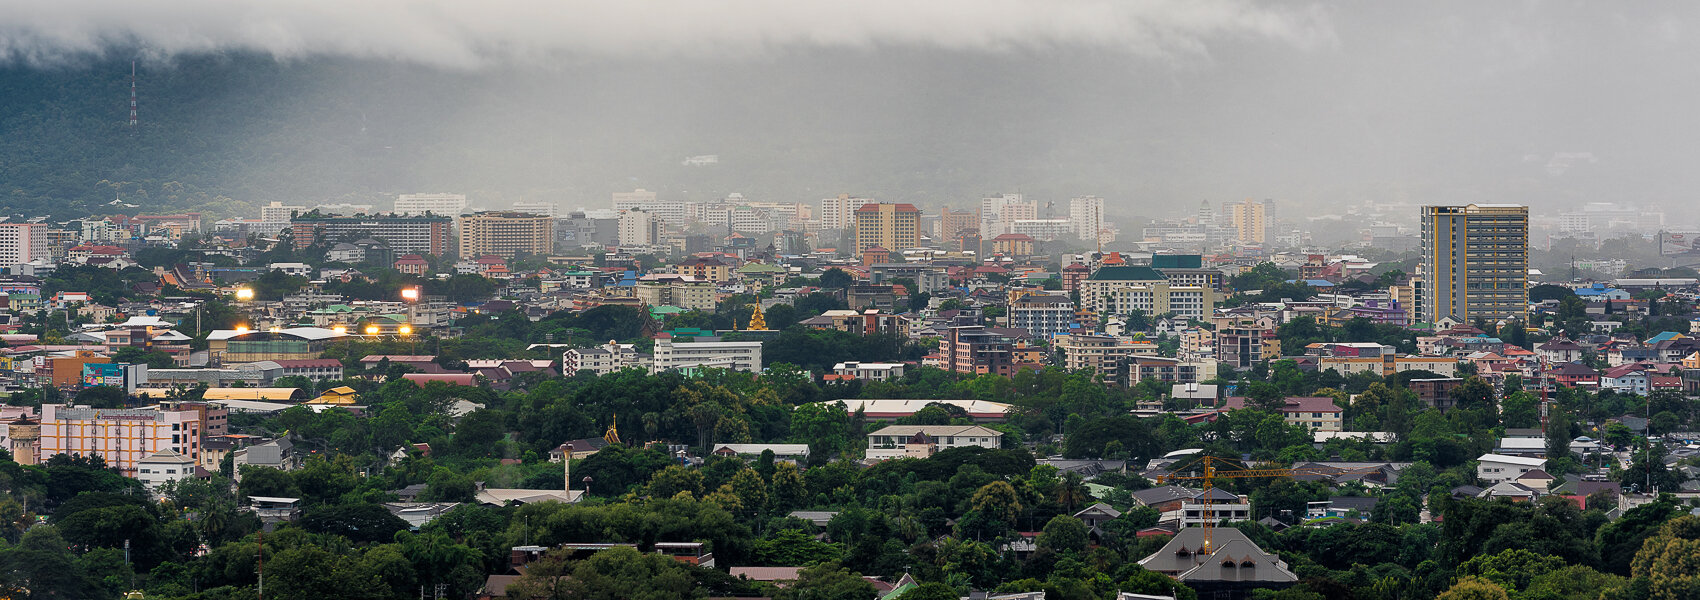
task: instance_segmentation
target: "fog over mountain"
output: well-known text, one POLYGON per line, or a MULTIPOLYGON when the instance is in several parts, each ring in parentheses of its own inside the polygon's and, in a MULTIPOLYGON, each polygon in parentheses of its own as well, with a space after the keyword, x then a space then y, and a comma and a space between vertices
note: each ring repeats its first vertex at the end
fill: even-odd
POLYGON ((493 208, 521 199, 601 208, 612 191, 644 186, 674 198, 703 200, 735 191, 758 200, 812 200, 844 192, 926 205, 967 204, 986 193, 1020 190, 1047 200, 1092 193, 1109 198, 1118 214, 1156 216, 1188 210, 1198 201, 1271 198, 1322 211, 1350 202, 1521 202, 1540 209, 1603 200, 1658 206, 1687 221, 1700 180, 1700 124, 1691 107, 1700 97, 1700 5, 1561 2, 1345 3, 1043 1, 603 3, 281 2, 257 4, 181 0, 155 3, 0 2, 0 109, 0 175, 12 213, 82 211, 138 190, 161 207, 223 209, 272 200, 302 202, 423 191, 460 191, 493 208), (139 57, 143 128, 126 129, 130 60, 139 57), (204 194, 165 200, 163 181, 175 181, 204 194), (684 166, 685 156, 718 154, 718 165, 684 166))

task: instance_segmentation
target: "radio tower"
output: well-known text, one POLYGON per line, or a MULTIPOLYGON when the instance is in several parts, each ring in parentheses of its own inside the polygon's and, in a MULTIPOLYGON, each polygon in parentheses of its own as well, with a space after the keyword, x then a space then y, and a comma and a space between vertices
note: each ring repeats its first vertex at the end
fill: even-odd
POLYGON ((138 105, 137 92, 136 69, 136 61, 132 60, 132 69, 129 120, 129 125, 132 129, 138 125, 138 105))

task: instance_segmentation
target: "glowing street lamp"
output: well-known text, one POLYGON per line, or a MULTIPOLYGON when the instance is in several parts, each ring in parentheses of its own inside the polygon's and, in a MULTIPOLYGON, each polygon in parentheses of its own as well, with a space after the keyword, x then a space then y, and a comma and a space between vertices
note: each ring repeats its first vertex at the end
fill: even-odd
POLYGON ((347 334, 347 326, 340 324, 333 326, 332 330, 339 334, 347 334))
POLYGON ((235 291, 235 296, 237 300, 246 302, 254 299, 254 290, 250 288, 240 288, 235 291))
POLYGON ((402 335, 409 335, 413 332, 411 326, 407 325, 403 325, 398 328, 398 333, 402 335))
POLYGON ((417 301, 420 297, 420 289, 417 287, 409 287, 400 289, 400 294, 404 301, 411 302, 417 301))
POLYGON ((364 330, 367 335, 378 335, 381 329, 376 325, 368 325, 364 330))
POLYGON ((235 330, 239 335, 248 333, 251 329, 246 325, 237 325, 235 330))

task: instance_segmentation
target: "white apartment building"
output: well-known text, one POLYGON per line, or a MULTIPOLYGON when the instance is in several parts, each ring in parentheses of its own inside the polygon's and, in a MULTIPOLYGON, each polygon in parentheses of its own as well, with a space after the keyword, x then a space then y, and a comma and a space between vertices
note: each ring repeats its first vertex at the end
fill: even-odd
POLYGON ((657 203, 657 194, 640 188, 632 192, 614 192, 611 197, 613 210, 621 211, 647 207, 657 203))
POLYGON ((1032 294, 1024 297, 1011 304, 1008 309, 1010 327, 1025 330, 1040 338, 1047 338, 1054 335, 1068 332, 1074 320, 1074 307, 1068 296, 1032 294))
POLYGON ((642 209, 634 208, 620 213, 617 233, 619 242, 621 246, 655 245, 659 243, 661 228, 659 221, 654 214, 642 209))
POLYGON ((274 201, 260 208, 260 222, 258 228, 260 233, 264 235, 277 235, 285 229, 290 227, 292 219, 297 212, 304 212, 308 210, 303 206, 284 205, 280 202, 274 201))
POLYGON ((1006 193, 981 199, 981 235, 984 240, 1007 233, 1013 233, 1012 224, 1016 221, 1038 219, 1038 208, 1036 202, 1026 200, 1021 193, 1006 193))
POLYGON ((889 381, 903 377, 906 366, 902 363, 880 363, 842 362, 834 364, 834 373, 842 377, 848 377, 860 380, 875 381, 889 381))
POLYGON ((621 344, 611 341, 606 344, 590 348, 577 348, 567 350, 563 355, 563 374, 569 377, 582 371, 589 371, 599 375, 606 375, 630 367, 640 366, 641 356, 632 344, 621 344))
POLYGON ((468 203, 465 194, 431 193, 429 194, 403 194, 398 197, 394 204, 393 212, 400 215, 422 215, 428 212, 435 215, 452 216, 457 216, 466 210, 468 203))
POLYGON ((558 204, 551 202, 531 202, 517 201, 512 203, 513 211, 551 217, 555 217, 559 211, 558 204))
POLYGON ((721 341, 716 338, 685 341, 690 338, 674 338, 666 333, 655 338, 654 354, 650 369, 651 373, 659 373, 675 369, 720 368, 759 373, 762 369, 762 343, 758 341, 738 342, 721 341))
POLYGON ((835 198, 821 199, 820 222, 820 228, 824 230, 839 230, 850 229, 854 224, 854 211, 866 204, 875 203, 875 201, 865 198, 851 196, 847 194, 842 194, 835 198))
POLYGON ((1213 289, 1200 286, 1178 286, 1165 283, 1134 284, 1110 288, 1106 294, 1108 301, 1104 311, 1111 314, 1129 314, 1136 309, 1153 316, 1172 312, 1178 318, 1204 320, 1213 314, 1215 302, 1213 289))
POLYGON ((1009 226, 1011 233, 1024 234, 1041 241, 1050 241, 1070 238, 1074 237, 1073 224, 1070 219, 1023 219, 1012 222, 1009 226))
POLYGON ((672 274, 652 274, 640 277, 634 290, 634 294, 643 304, 651 306, 675 306, 689 310, 714 311, 718 299, 716 285, 711 281, 691 276, 672 274))
POLYGON ((1091 242, 1097 241, 1100 232, 1104 227, 1104 199, 1096 196, 1081 196, 1070 199, 1070 220, 1072 231, 1080 240, 1091 242))
POLYGON ((1478 458, 1478 478, 1486 486, 1519 479, 1523 474, 1536 469, 1544 469, 1547 459, 1494 454, 1485 454, 1478 458))
POLYGON ((50 262, 54 259, 49 255, 48 225, 44 223, 23 223, 0 223, 0 266, 15 273, 19 265, 32 262, 39 259, 50 262))
POLYGON ((166 449, 187 457, 193 463, 199 461, 202 424, 198 411, 168 411, 155 408, 137 409, 96 409, 58 404, 46 404, 41 407, 42 413, 39 458, 42 462, 57 453, 100 456, 107 464, 126 476, 136 477, 142 460, 166 449))

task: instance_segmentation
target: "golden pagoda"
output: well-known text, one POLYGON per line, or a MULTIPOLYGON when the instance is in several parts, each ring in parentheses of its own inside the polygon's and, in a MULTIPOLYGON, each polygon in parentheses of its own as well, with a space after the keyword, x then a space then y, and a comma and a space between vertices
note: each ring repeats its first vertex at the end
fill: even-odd
POLYGON ((747 325, 746 330, 757 331, 764 331, 768 330, 763 313, 760 307, 759 303, 753 305, 753 310, 751 318, 747 325))
POLYGON ((621 442, 617 432, 617 415, 616 413, 603 438, 607 444, 618 444, 621 442))

